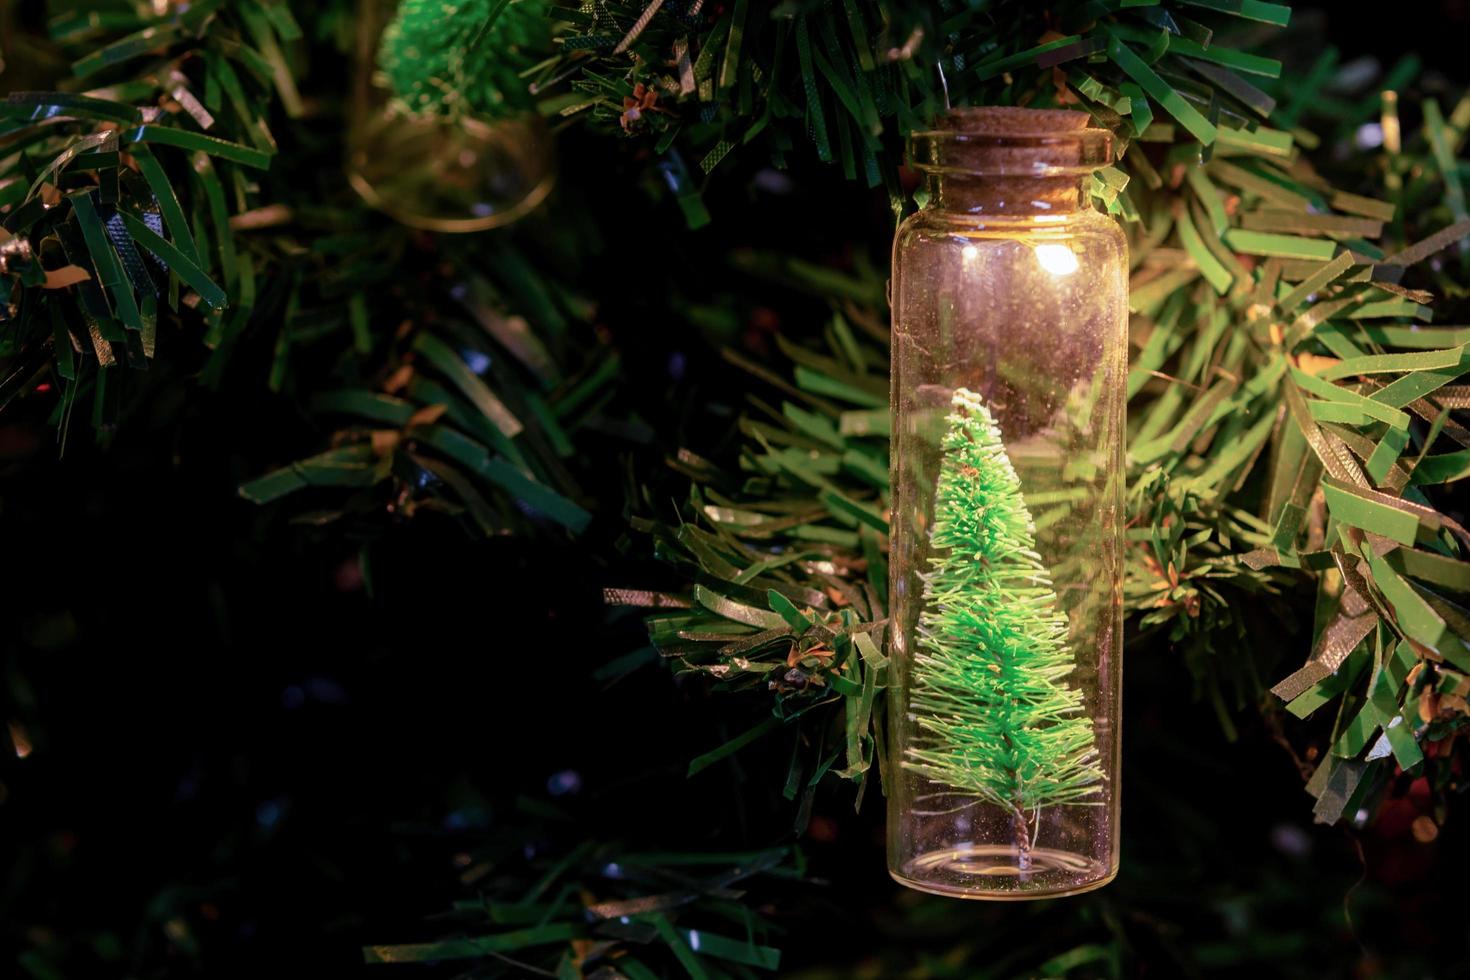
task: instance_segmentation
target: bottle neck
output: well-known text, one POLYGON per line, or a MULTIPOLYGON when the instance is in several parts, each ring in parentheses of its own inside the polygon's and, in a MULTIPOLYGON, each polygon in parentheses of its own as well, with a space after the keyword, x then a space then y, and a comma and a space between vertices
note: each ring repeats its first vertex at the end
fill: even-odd
POLYGON ((1089 126, 1089 114, 1077 111, 1007 107, 975 107, 950 110, 935 119, 932 128, 910 134, 909 163, 927 179, 931 209, 954 214, 1012 216, 1022 218, 1075 213, 1087 205, 1086 189, 1091 174, 1111 161, 1111 131, 1089 126))
POLYGON ((1053 177, 976 175, 950 172, 926 175, 930 209, 963 214, 1007 215, 1017 217, 1074 213, 1087 204, 1086 190, 1087 176, 1066 175, 1053 177))

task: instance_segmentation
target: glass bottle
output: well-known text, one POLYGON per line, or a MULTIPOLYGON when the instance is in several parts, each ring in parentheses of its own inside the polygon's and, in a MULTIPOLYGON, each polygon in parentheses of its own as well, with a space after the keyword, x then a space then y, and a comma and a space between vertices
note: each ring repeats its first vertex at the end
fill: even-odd
POLYGON ((928 202, 897 229, 893 261, 891 524, 888 857, 893 878, 919 890, 967 898, 1018 899, 1065 895, 1105 885, 1118 870, 1119 703, 1121 679, 1125 381, 1127 366, 1127 261, 1125 236, 1113 220, 1089 207, 1088 175, 1110 162, 1110 132, 1089 127, 1086 113, 1012 108, 956 109, 911 138, 911 163, 926 178, 928 202))
POLYGON ((351 185, 371 206, 412 227, 441 232, 471 232, 500 227, 525 216, 546 198, 555 181, 553 141, 544 122, 532 113, 489 119, 466 113, 447 115, 409 111, 395 95, 378 63, 381 41, 399 6, 398 0, 360 0, 355 26, 354 53, 355 70, 348 127, 346 172, 351 185))

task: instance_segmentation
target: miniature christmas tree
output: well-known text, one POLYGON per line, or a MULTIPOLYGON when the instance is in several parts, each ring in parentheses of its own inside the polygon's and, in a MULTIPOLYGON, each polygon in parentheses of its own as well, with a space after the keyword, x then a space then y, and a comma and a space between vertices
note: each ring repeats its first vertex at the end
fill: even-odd
POLYGON ((1081 712, 1081 692, 1065 683, 1076 664, 1067 642, 1067 619, 1059 609, 1049 574, 1035 549, 1035 526, 994 421, 979 396, 963 388, 955 392, 944 438, 931 539, 933 554, 924 582, 918 644, 912 669, 912 705, 921 733, 904 764, 938 783, 1011 812, 1021 871, 1030 869, 1034 818, 1042 806, 1089 803, 1103 781, 1091 721, 1081 712))
POLYGON ((412 112, 454 116, 467 112, 494 117, 530 107, 526 83, 520 76, 550 45, 550 22, 545 4, 539 0, 403 0, 381 40, 378 62, 403 105, 412 112))

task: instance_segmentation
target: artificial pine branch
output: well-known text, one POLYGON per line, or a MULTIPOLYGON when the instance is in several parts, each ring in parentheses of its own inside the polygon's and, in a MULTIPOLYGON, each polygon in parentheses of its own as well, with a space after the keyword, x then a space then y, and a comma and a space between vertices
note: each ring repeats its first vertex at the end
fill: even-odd
POLYGON ((1043 806, 1091 802, 1103 780, 1091 720, 1082 713, 1082 693, 1065 682, 1077 665, 1067 640, 1068 624, 1035 545, 1035 526, 995 422, 979 396, 961 387, 955 392, 945 434, 930 541, 935 553, 925 574, 910 704, 922 733, 904 765, 945 786, 1011 811, 1023 868, 1028 860, 1034 815, 1043 806))

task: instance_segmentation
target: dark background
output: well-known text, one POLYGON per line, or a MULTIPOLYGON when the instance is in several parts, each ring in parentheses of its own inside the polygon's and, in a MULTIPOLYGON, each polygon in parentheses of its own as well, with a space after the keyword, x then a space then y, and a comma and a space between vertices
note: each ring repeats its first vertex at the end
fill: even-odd
MULTIPOLYGON (((820 324, 821 304, 731 272, 730 246, 768 244, 839 264, 864 251, 882 261, 886 206, 819 170, 797 168, 791 195, 751 191, 748 173, 726 176, 707 196, 716 224, 673 249, 653 235, 634 248, 649 200, 637 193, 595 201, 600 221, 619 229, 619 248, 582 272, 585 294, 609 298, 598 319, 624 349, 629 375, 623 410, 656 422, 657 440, 629 460, 619 447, 592 447, 582 478, 603 500, 588 541, 469 539, 451 519, 430 515, 382 526, 365 548, 360 535, 303 527, 236 497, 238 482, 319 447, 324 436, 288 396, 242 402, 187 383, 181 366, 134 389, 131 419, 104 448, 80 425, 61 454, 44 405, 24 406, 0 420, 4 623, 0 676, 0 813, 0 976, 344 976, 362 972, 360 946, 432 935, 430 917, 464 894, 454 857, 486 834, 544 835, 521 799, 550 800, 575 818, 571 832, 657 849, 762 846, 785 836, 793 816, 773 792, 786 763, 779 748, 760 745, 686 782, 686 761, 743 729, 763 704, 733 704, 649 666, 609 687, 592 670, 644 642, 641 623, 603 609, 602 586, 665 584, 668 571, 618 544, 625 528, 616 490, 633 474, 681 497, 680 479, 658 473, 662 454, 682 444, 716 456, 729 448, 730 397, 746 384, 716 358, 716 342, 766 345, 758 330, 714 338, 659 313, 661 298, 637 288, 640 262, 654 262, 691 297, 732 306, 746 323, 776 321, 794 337, 820 324)), ((1470 976, 1461 904, 1470 838, 1457 812, 1433 844, 1416 843, 1395 803, 1362 833, 1315 826, 1294 758, 1250 704, 1234 714, 1240 737, 1228 741, 1178 653, 1157 637, 1130 648, 1125 694, 1124 869, 1116 884, 1088 899, 1013 908, 944 902, 900 891, 883 871, 881 800, 873 793, 856 815, 848 784, 819 794, 806 847, 814 883, 779 896, 786 970, 826 967, 832 976, 894 976, 923 960, 944 976, 940 957, 985 935, 1016 934, 1032 945, 1118 942, 1132 975, 1173 976, 1185 962, 1204 975, 1470 976)), ((1323 34, 1298 35, 1302 65, 1322 42, 1390 64, 1409 50, 1459 80, 1470 4, 1445 2, 1335 12, 1323 34)), ((1268 661, 1286 673, 1308 645, 1292 623, 1250 620, 1268 661)), ((574 135, 563 151, 563 185, 606 180, 574 135)), ((263 381, 270 350, 248 348, 231 371, 263 381)))

